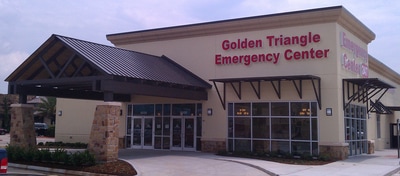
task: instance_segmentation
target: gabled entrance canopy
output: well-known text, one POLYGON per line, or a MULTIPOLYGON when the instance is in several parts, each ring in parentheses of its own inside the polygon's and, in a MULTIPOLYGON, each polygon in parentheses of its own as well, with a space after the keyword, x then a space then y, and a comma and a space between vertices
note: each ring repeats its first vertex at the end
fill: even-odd
POLYGON ((314 91, 318 104, 318 105, 321 110, 321 88, 320 77, 312 75, 294 75, 290 76, 282 76, 260 77, 238 78, 211 79, 210 81, 212 81, 216 89, 222 105, 225 110, 226 98, 226 84, 230 84, 235 92, 239 99, 241 99, 241 87, 242 83, 249 83, 252 87, 259 100, 261 97, 261 81, 270 82, 273 87, 275 92, 279 99, 281 98, 281 81, 291 81, 293 84, 300 98, 302 98, 302 85, 304 80, 310 80, 313 86, 314 91), (216 87, 216 82, 220 82, 223 83, 223 93, 222 97, 217 85, 216 87))
POLYGON ((196 100, 207 100, 207 89, 211 89, 211 85, 165 56, 160 57, 132 51, 61 36, 57 35, 53 35, 42 45, 5 80, 9 82, 9 94, 21 94, 20 103, 26 103, 26 95, 50 96, 66 98, 129 102, 131 99, 131 95, 143 95, 176 98, 196 100))
POLYGON ((374 112, 382 114, 390 114, 392 113, 391 109, 382 104, 380 100, 385 93, 386 93, 388 89, 395 88, 395 87, 376 78, 354 78, 350 79, 342 79, 343 103, 343 111, 351 104, 349 103, 357 101, 367 104, 368 112, 374 112), (374 101, 371 100, 376 94, 380 96, 374 101), (368 109, 368 102, 372 106, 368 109))

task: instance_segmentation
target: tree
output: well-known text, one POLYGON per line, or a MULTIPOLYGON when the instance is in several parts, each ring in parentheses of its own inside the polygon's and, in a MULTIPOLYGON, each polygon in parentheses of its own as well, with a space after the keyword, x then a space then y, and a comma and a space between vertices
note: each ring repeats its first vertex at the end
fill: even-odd
POLYGON ((3 128, 9 131, 10 129, 10 112, 11 106, 10 108, 11 102, 11 101, 7 95, 6 94, 3 98, 1 105, 3 110, 3 119, 2 128, 3 128))
POLYGON ((55 119, 56 107, 56 98, 54 97, 41 97, 41 102, 38 106, 38 111, 44 118, 46 122, 46 120, 50 120, 51 123, 53 123, 55 119))

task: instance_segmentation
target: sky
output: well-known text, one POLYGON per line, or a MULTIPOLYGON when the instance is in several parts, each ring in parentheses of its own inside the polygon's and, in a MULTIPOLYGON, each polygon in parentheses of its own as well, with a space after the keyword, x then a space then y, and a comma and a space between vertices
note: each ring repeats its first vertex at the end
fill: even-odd
POLYGON ((376 39, 368 45, 368 53, 398 73, 400 72, 400 1, 394 0, 303 0, 195 0, 75 0, 0 0, 0 94, 6 94, 8 83, 4 81, 12 72, 53 34, 61 35, 102 44, 113 46, 106 38, 106 34, 111 34, 174 26, 207 22, 254 16, 334 6, 342 5, 344 7, 376 34, 376 39))

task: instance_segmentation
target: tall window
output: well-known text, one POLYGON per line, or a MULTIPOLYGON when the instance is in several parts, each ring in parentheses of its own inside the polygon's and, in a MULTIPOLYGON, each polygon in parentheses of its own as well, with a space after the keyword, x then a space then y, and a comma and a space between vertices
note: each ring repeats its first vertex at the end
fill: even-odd
POLYGON ((317 102, 252 102, 248 103, 228 103, 228 150, 233 151, 273 152, 287 153, 308 154, 318 154, 318 127, 317 102))
POLYGON ((377 123, 377 138, 381 138, 381 121, 380 114, 376 114, 376 118, 377 122, 376 125, 377 123))
POLYGON ((350 104, 345 110, 345 115, 344 119, 345 127, 345 140, 349 145, 349 155, 357 155, 362 154, 367 152, 367 138, 366 134, 367 130, 366 119, 366 107, 357 105, 350 104))

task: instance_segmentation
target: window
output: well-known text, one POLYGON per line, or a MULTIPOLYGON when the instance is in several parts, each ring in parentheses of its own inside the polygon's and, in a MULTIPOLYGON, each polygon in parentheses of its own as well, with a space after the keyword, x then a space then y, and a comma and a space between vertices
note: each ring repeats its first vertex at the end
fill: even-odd
POLYGON ((345 128, 345 140, 349 145, 349 154, 350 156, 363 154, 363 153, 367 153, 367 136, 366 111, 366 107, 352 104, 350 104, 345 110, 344 124, 345 128))
POLYGON ((380 114, 376 114, 376 119, 377 121, 376 125, 377 123, 377 138, 381 138, 381 119, 380 114))
POLYGON ((229 151, 277 152, 307 154, 318 154, 318 127, 317 102, 251 102, 249 103, 228 103, 228 142, 227 147, 229 151))

